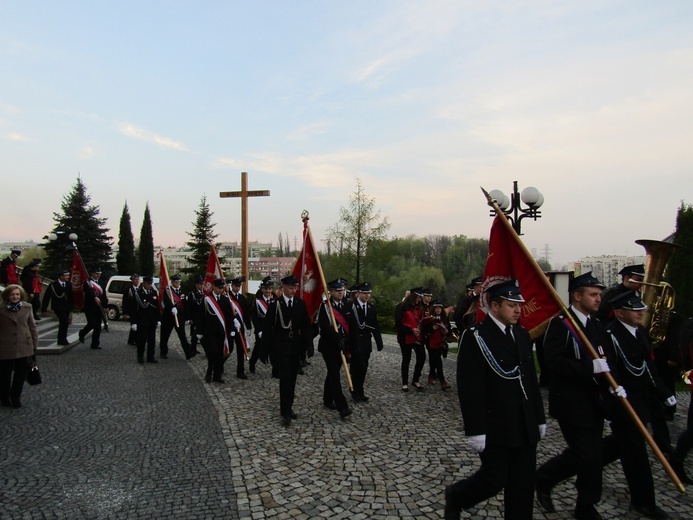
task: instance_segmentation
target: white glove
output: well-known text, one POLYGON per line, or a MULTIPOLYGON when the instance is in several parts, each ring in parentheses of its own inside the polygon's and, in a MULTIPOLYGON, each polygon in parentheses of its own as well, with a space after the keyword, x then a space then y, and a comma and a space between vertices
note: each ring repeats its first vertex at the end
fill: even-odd
POLYGON ((620 385, 614 390, 611 386, 609 389, 610 394, 625 399, 627 396, 625 389, 621 386, 620 385))
POLYGON ((607 372, 610 372, 610 370, 606 359, 597 358, 592 360, 593 364, 593 373, 596 374, 607 372))
POLYGON ((247 328, 245 332, 246 338, 250 338, 251 334, 251 330, 248 329, 247 328))
POLYGON ((263 331, 260 331, 258 334, 258 338, 262 339, 260 338, 262 338, 263 331))
POLYGON ((236 332, 235 331, 231 331, 230 336, 230 337, 234 337, 236 334, 236 332))
POLYGON ((186 320, 185 323, 187 325, 191 323, 191 320, 186 320))
POLYGON ((674 406, 677 404, 677 400, 675 396, 673 394, 672 396, 668 397, 665 402, 667 406, 674 406))
POLYGON ((547 426, 546 424, 540 424, 538 427, 539 431, 540 439, 542 439, 546 436, 547 426))
POLYGON ((199 340, 201 340, 203 336, 202 334, 196 334, 196 338, 199 340))
POLYGON ((135 332, 137 331, 137 324, 132 324, 131 326, 131 330, 135 332))
POLYGON ((178 311, 176 307, 173 307, 171 310, 171 314, 175 316, 178 314, 178 311))
POLYGON ((156 325, 157 329, 161 327, 161 323, 159 320, 156 325))
POLYGON ((234 325, 237 331, 241 329, 241 325, 240 321, 236 318, 234 318, 234 325))
POLYGON ((467 438, 468 445, 468 449, 473 453, 480 453, 484 451, 486 442, 486 435, 478 435, 474 436, 471 436, 467 438))

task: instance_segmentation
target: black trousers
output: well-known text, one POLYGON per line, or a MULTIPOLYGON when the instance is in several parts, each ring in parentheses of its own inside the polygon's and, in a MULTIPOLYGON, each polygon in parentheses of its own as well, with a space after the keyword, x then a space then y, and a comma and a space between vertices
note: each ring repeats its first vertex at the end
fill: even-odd
POLYGON ((361 342, 353 352, 350 361, 350 372, 353 388, 353 393, 355 397, 364 396, 364 385, 369 363, 370 356, 372 351, 372 347, 369 339, 367 343, 361 342))
POLYGON ((41 306, 40 297, 40 293, 34 293, 33 297, 32 297, 30 302, 32 306, 33 314, 35 318, 39 316, 40 306, 41 306))
POLYGON ((67 343, 67 335, 69 324, 69 317, 70 313, 66 311, 55 311, 56 316, 59 322, 57 340, 59 344, 67 343))
POLYGON ((341 355, 337 352, 321 352, 326 366, 327 372, 324 385, 323 400, 324 404, 329 405, 333 403, 339 411, 347 409, 348 405, 342 389, 340 374, 342 364, 341 355))
POLYGON ((92 330, 91 343, 92 348, 100 345, 101 326, 103 321, 103 316, 99 307, 95 310, 85 311, 85 316, 87 320, 86 326, 80 331, 80 336, 85 337, 92 330))
POLYGON ((613 434, 604 438, 603 457, 603 464, 607 465, 620 458, 623 471, 627 481, 631 496, 631 502, 639 506, 652 507, 656 506, 654 484, 646 447, 646 441, 625 410, 622 406, 614 406, 613 415, 611 426, 613 434))
POLYGON ((489 446, 480 454, 481 466, 477 472, 467 479, 459 481, 452 485, 452 499, 464 509, 468 509, 504 490, 504 518, 511 520, 532 520, 533 511, 536 453, 536 445, 526 445, 519 447, 510 447, 489 446))
POLYGON ((144 358, 145 348, 146 345, 147 360, 153 360, 155 356, 156 324, 144 323, 138 324, 137 337, 137 353, 138 359, 144 358))
POLYGON ((13 403, 19 403, 27 373, 28 356, 16 359, 0 360, 0 399, 4 402, 10 401, 13 403))
POLYGON ((537 469, 536 479, 537 487, 552 488, 559 483, 576 475, 577 504, 581 506, 591 506, 597 504, 601 498, 602 486, 602 457, 603 441, 602 437, 604 423, 603 418, 596 415, 591 424, 587 423, 576 424, 575 422, 558 421, 561 430, 568 447, 563 452, 549 460, 537 469))
POLYGON ((198 332, 197 331, 197 327, 194 322, 190 322, 190 343, 192 350, 195 350, 197 346, 198 340, 197 336, 198 332))
POLYGON ((255 335, 255 340, 249 362, 249 365, 251 368, 254 367, 259 359, 261 352, 262 347, 263 349, 262 339, 255 335))
POLYGON ((446 380, 443 373, 442 352, 440 349, 434 349, 428 348, 429 362, 429 377, 440 380, 441 382, 446 380))
MULTIPOLYGON (((168 341, 173 330, 175 329, 185 355, 187 356, 190 352, 191 348, 186 336, 184 324, 179 323, 178 327, 175 326, 175 318, 171 315, 163 315, 162 320, 160 342, 160 350, 162 355, 167 355, 169 350, 168 345, 168 341)), ((183 321, 180 317, 179 320, 183 321)))
POLYGON ((672 463, 683 465, 685 459, 688 453, 693 446, 693 406, 689 406, 687 417, 687 428, 679 435, 674 453, 671 459, 672 463))
POLYGON ((425 347, 421 344, 414 344, 408 345, 404 343, 400 343, 400 347, 402 352, 402 363, 401 368, 402 382, 403 386, 408 384, 409 367, 412 353, 412 349, 415 353, 416 357, 414 372, 412 382, 418 382, 420 378, 426 360, 425 347))
POLYGON ((276 357, 278 373, 279 373, 280 397, 280 413, 282 417, 289 417, 292 412, 294 400, 297 375, 300 364, 300 356, 297 354, 293 355, 283 354, 278 354, 276 357))
POLYGON ((234 336, 234 340, 236 347, 237 369, 237 376, 242 376, 245 372, 245 355, 244 344, 246 344, 247 338, 245 337, 245 333, 243 329, 240 331, 236 331, 236 335, 234 336))

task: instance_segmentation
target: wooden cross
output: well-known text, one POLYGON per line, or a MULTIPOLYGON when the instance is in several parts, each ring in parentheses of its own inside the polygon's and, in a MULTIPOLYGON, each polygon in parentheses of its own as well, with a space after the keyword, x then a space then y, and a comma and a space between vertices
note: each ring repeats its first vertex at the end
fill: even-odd
POLYGON ((241 191, 220 192, 220 198, 241 197, 241 222, 242 228, 241 232, 242 258, 242 274, 245 278, 242 289, 244 294, 248 292, 248 279, 249 275, 248 270, 248 224, 247 220, 248 214, 248 197, 269 196, 270 190, 261 190, 249 191, 247 188, 247 172, 241 172, 241 191))

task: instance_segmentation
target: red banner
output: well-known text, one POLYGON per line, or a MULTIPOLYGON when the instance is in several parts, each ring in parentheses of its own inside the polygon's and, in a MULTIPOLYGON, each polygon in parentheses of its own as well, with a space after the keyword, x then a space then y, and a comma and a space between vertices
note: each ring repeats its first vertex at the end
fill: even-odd
POLYGON ((548 281, 521 243, 519 238, 507 221, 504 216, 496 216, 492 225, 489 242, 489 253, 483 276, 482 292, 479 309, 477 313, 477 321, 483 320, 490 305, 484 291, 489 287, 511 279, 517 279, 525 302, 522 307, 522 314, 520 322, 524 328, 528 330, 533 338, 541 335, 544 331, 549 319, 558 313, 560 309, 553 296, 546 288, 548 281))
POLYGON ((293 268, 292 273, 299 281, 299 285, 298 296, 305 301, 309 316, 313 319, 323 299, 325 292, 324 277, 321 270, 319 260, 315 251, 307 220, 304 221, 303 242, 303 246, 300 254, 293 268))
POLYGON ((75 248, 73 255, 73 260, 71 268, 70 277, 73 293, 73 297, 74 305, 77 310, 81 310, 83 308, 84 300, 84 294, 83 283, 90 278, 89 277, 78 250, 75 248))
POLYGON ((213 281, 216 279, 223 278, 223 274, 216 250, 214 245, 211 245, 210 253, 206 270, 204 286, 204 292, 209 295, 212 294, 213 281))
POLYGON ((169 286, 170 280, 168 274, 167 268, 164 257, 163 251, 160 251, 159 254, 160 261, 159 274, 160 281, 159 292, 159 304, 160 310, 163 310, 164 297, 164 293, 169 286))

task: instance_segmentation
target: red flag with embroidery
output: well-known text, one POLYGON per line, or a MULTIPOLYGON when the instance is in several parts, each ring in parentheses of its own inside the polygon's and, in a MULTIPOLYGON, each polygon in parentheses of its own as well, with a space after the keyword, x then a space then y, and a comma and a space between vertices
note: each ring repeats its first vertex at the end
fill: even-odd
POLYGON ((79 310, 83 309, 84 299, 84 294, 83 283, 90 278, 89 277, 78 250, 75 247, 73 254, 73 260, 71 268, 70 277, 73 294, 73 300, 75 308, 79 310))
POLYGON ((164 294, 169 285, 170 281, 164 257, 163 251, 160 251, 159 254, 160 261, 159 272, 160 283, 159 290, 159 304, 160 310, 163 310, 164 294))
POLYGON ((303 246, 295 264, 292 270, 292 274, 298 279, 299 283, 298 296, 305 301, 308 313, 312 320, 313 320, 323 299, 325 292, 324 276, 323 276, 319 260, 316 253, 307 220, 304 221, 303 242, 303 246))
POLYGON ((483 319, 490 305, 488 299, 484 297, 486 288, 511 279, 517 279, 525 302, 522 307, 521 324, 530 334, 534 338, 543 334, 549 319, 558 313, 561 308, 554 298, 552 292, 547 289, 548 280, 526 249, 509 223, 504 216, 496 216, 492 225, 489 242, 489 253, 483 276, 482 293, 479 309, 477 313, 477 322, 483 319))
POLYGON ((206 270, 204 286, 204 291, 207 295, 212 294, 213 281, 216 279, 223 278, 223 274, 216 250, 214 245, 211 245, 210 253, 206 270))

